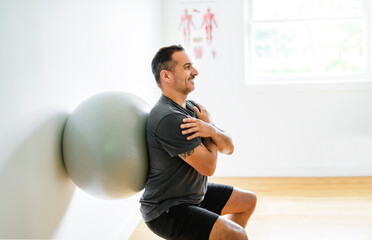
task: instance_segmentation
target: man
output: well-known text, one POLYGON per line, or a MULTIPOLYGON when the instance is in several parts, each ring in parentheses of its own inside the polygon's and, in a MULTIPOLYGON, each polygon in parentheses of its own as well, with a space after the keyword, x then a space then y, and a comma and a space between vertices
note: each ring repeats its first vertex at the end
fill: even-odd
POLYGON ((196 240, 211 239, 215 240, 224 239, 248 239, 244 229, 249 218, 255 209, 256 197, 253 193, 229 186, 207 183, 207 176, 213 176, 216 166, 218 153, 231 154, 234 149, 232 141, 228 134, 213 125, 210 115, 203 106, 187 100, 188 94, 194 90, 194 81, 198 73, 182 47, 174 45, 159 50, 152 60, 152 70, 158 85, 163 93, 161 97, 150 113, 147 124, 147 136, 150 164, 145 190, 141 199, 141 211, 145 222, 154 233, 166 239, 189 239, 196 240))

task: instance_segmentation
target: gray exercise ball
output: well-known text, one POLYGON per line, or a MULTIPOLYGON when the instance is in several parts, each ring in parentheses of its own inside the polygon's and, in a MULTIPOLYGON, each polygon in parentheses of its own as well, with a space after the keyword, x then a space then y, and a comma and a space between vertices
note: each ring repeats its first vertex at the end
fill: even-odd
POLYGON ((107 199, 119 199, 128 197, 138 192, 143 189, 147 177, 148 167, 148 157, 145 128, 148 115, 151 107, 142 99, 132 94, 123 92, 105 92, 93 96, 81 103, 71 114, 67 120, 64 130, 62 144, 63 157, 66 169, 73 182, 81 189, 90 194, 97 197, 107 199))

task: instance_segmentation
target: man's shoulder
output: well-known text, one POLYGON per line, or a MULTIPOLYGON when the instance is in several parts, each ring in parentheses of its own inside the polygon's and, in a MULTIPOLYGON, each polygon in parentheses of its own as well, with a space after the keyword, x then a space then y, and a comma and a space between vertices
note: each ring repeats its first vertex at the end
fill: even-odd
POLYGON ((176 120, 184 118, 183 114, 175 107, 171 105, 167 104, 156 104, 152 109, 150 112, 148 119, 148 126, 154 128, 158 125, 161 121, 166 119, 168 123, 168 121, 172 120, 176 121, 176 120))
POLYGON ((180 111, 177 111, 177 109, 170 105, 165 103, 157 103, 151 110, 149 116, 149 118, 153 120, 157 120, 162 118, 165 116, 172 114, 176 114, 180 111))

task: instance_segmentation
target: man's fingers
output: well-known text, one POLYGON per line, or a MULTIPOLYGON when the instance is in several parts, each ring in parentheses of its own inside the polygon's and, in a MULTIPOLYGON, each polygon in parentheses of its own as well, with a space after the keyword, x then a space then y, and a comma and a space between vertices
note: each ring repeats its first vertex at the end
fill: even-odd
POLYGON ((194 123, 186 123, 188 124, 183 124, 179 127, 184 128, 189 128, 194 127, 198 124, 194 123))
POLYGON ((197 115, 201 113, 200 112, 198 108, 199 107, 193 106, 193 108, 197 115))
POLYGON ((199 136, 199 135, 200 134, 196 133, 192 135, 188 137, 187 136, 187 140, 191 140, 199 136))
POLYGON ((189 118, 184 118, 183 121, 184 123, 191 122, 195 122, 198 120, 196 118, 188 117, 189 118))
POLYGON ((199 104, 197 104, 200 110, 200 112, 204 111, 205 109, 206 108, 202 105, 198 103, 199 104))
POLYGON ((189 134, 195 132, 199 131, 198 130, 198 128, 196 127, 192 128, 190 128, 186 130, 182 131, 183 136, 184 135, 189 134))

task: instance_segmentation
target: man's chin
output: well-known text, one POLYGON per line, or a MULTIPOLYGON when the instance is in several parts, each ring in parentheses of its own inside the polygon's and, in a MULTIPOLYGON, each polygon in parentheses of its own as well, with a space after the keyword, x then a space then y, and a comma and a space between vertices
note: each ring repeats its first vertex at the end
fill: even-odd
POLYGON ((187 94, 192 93, 190 92, 194 91, 194 88, 189 88, 185 90, 184 93, 187 94))
POLYGON ((189 93, 193 92, 195 89, 195 87, 193 85, 192 88, 189 89, 189 93))

